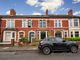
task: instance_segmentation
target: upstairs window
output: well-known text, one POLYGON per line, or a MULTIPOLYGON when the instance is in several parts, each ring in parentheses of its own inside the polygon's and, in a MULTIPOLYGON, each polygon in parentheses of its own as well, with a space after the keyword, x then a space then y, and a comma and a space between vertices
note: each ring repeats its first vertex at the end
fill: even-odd
POLYGON ((28 26, 29 28, 32 27, 32 21, 30 20, 28 20, 28 26))
POLYGON ((61 26, 61 20, 55 20, 55 26, 56 28, 60 28, 61 26))
POLYGON ((78 27, 78 19, 74 19, 74 27, 78 27))
POLYGON ((22 27, 25 28, 27 27, 27 20, 22 20, 22 27))
POLYGON ((69 22, 71 28, 72 26, 73 28, 73 20, 71 19, 69 20, 70 24, 69 22))
POLYGON ((40 20, 39 23, 39 27, 41 28, 45 28, 46 26, 46 21, 44 20, 40 20))
POLYGON ((16 21, 12 20, 7 20, 6 24, 6 28, 15 28, 15 23, 14 22, 16 21))

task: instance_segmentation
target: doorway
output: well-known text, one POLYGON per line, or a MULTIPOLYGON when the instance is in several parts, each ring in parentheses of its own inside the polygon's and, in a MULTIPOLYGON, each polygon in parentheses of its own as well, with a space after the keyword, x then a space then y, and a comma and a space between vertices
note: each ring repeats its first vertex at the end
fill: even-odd
POLYGON ((62 33, 59 31, 58 30, 55 34, 55 37, 62 37, 62 33))

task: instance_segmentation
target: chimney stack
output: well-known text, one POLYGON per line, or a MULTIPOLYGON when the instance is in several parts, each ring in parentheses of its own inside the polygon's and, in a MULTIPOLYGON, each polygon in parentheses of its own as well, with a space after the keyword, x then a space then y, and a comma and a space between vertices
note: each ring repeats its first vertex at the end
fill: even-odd
POLYGON ((68 12, 68 15, 71 16, 73 15, 73 10, 71 8, 68 12))
POLYGON ((10 9, 10 15, 12 16, 16 15, 16 11, 14 9, 10 9))
POLYGON ((48 9, 46 9, 46 16, 48 16, 48 9))

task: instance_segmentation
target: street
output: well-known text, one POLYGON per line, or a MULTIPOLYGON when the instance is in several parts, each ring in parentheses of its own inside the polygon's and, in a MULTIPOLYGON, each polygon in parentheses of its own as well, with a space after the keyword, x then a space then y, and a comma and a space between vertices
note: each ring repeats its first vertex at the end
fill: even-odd
POLYGON ((78 53, 64 52, 56 52, 49 55, 44 55, 36 51, 29 52, 23 51, 21 52, 0 52, 0 60, 80 60, 80 50, 78 53))

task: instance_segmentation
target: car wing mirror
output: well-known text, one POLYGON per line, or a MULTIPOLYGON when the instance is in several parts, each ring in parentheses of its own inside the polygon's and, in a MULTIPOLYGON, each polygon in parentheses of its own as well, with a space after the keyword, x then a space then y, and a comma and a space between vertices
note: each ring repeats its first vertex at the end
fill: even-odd
POLYGON ((63 42, 66 42, 64 39, 63 42))

